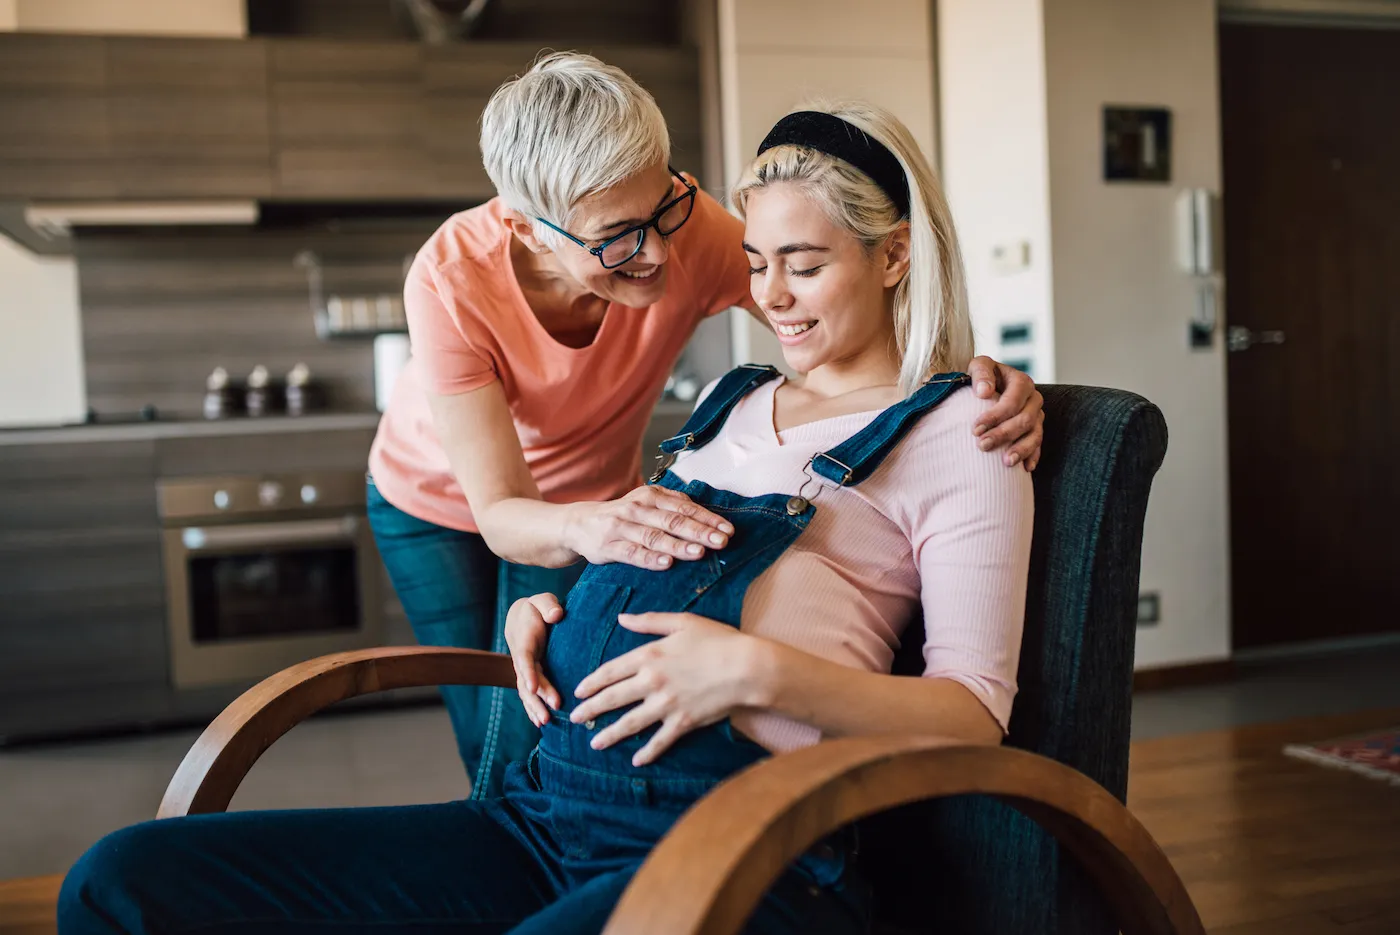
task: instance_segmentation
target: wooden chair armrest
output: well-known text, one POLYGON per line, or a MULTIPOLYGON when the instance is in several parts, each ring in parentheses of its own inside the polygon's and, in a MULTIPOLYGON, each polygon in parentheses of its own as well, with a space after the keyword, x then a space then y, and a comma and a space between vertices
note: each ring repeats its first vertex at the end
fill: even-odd
POLYGON ((437 647, 381 647, 327 655, 292 666, 263 680, 235 700, 204 730, 176 771, 160 805, 157 818, 224 811, 244 777, 264 751, 291 728, 314 713, 344 699, 389 689, 433 685, 478 685, 514 688, 517 680, 509 656, 475 650, 437 647))
POLYGON ((723 783, 701 801, 663 838, 625 891, 603 935, 735 935, 769 888, 794 859, 830 833, 863 817, 916 801, 972 793, 994 795, 1038 822, 1078 858, 1116 912, 1123 935, 1204 935, 1203 925, 1181 881, 1160 848, 1126 807, 1086 776, 1047 758, 1011 748, 964 746, 943 739, 890 735, 836 740, 768 759, 723 783))

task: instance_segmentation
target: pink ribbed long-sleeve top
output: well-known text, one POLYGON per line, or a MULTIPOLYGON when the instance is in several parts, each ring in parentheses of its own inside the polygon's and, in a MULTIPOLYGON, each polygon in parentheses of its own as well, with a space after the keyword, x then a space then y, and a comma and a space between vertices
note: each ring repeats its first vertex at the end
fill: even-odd
MULTIPOLYGON (((875 472, 857 487, 824 489, 815 499, 816 512, 808 528, 749 588, 742 607, 741 630, 854 668, 888 673, 904 629, 919 607, 925 620, 924 677, 950 679, 967 688, 1006 729, 1014 697, 1026 591, 1033 509, 1031 478, 1020 467, 1006 468, 998 455, 981 452, 971 431, 975 418, 991 405, 964 387, 921 418, 875 472)), ((684 480, 696 479, 745 496, 797 492, 806 478, 802 468, 815 453, 832 448, 874 420, 875 411, 847 415, 776 431, 774 419, 774 396, 782 379, 758 387, 736 406, 718 436, 703 448, 682 454, 671 469, 684 480)), ((788 750, 815 743, 822 736, 816 728, 768 712, 735 714, 734 726, 773 751, 788 750)))

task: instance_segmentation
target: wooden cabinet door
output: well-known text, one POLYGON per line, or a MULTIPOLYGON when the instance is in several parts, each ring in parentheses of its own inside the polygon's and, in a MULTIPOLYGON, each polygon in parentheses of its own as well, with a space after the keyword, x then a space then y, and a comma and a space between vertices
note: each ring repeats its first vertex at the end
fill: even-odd
POLYGON ((431 161, 434 186, 439 198, 463 200, 464 205, 487 200, 496 194, 484 167, 479 142, 481 115, 493 91, 507 79, 526 70, 538 50, 532 43, 471 43, 426 48, 424 56, 421 107, 423 118, 421 130, 422 144, 431 161))
MULTIPOLYGON (((424 201, 478 203, 495 194, 481 162, 478 140, 481 114, 490 95, 504 80, 526 70, 539 52, 535 42, 473 42, 441 47, 405 42, 284 39, 252 40, 0 35, 0 197, 56 199, 270 198, 293 201, 393 202, 424 201)), ((699 72, 694 49, 611 46, 591 51, 626 70, 654 95, 671 127, 674 165, 697 172, 700 163, 699 72)))
POLYGON ((114 195, 115 185, 102 169, 109 151, 110 129, 104 93, 107 67, 105 43, 99 38, 17 34, 0 36, 0 197, 23 198, 43 197, 98 198, 114 195))
POLYGON ((265 197, 272 191, 267 44, 256 40, 114 38, 106 40, 108 65, 107 100, 111 153, 110 171, 121 197, 265 197))
MULTIPOLYGON (((491 41, 426 48, 424 55, 423 104, 423 145, 432 158, 439 197, 477 201, 491 198, 495 193, 483 167, 479 143, 480 117, 491 95, 502 82, 527 70, 539 53, 538 43, 491 41)), ((627 72, 653 95, 667 120, 672 140, 672 164, 698 174, 702 155, 700 135, 700 84, 698 56, 694 49, 676 47, 602 46, 585 50, 627 72)))
POLYGON ((271 94, 274 158, 274 195, 290 199, 376 200, 430 198, 435 194, 430 156, 421 142, 420 69, 422 47, 415 43, 279 40, 271 43, 271 94))
POLYGON ((4 602, 0 617, 0 734, 19 733, 36 725, 15 722, 15 710, 26 698, 45 693, 80 693, 125 684, 163 689, 167 679, 165 606, 158 518, 155 499, 155 449, 152 441, 93 442, 19 445, 0 448, 0 592, 4 602))
POLYGON ((701 133, 699 59, 697 49, 688 47, 608 46, 585 50, 605 61, 624 70, 653 96, 666 119, 672 146, 671 162, 674 168, 699 176, 702 170, 703 148, 701 133))

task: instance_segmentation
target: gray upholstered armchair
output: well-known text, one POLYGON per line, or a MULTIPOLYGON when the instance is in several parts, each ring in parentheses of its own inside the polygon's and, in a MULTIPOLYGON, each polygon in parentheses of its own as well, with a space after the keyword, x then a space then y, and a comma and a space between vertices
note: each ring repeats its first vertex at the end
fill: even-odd
MULTIPOLYGON (((1143 523, 1151 481, 1166 452, 1166 428, 1159 409, 1132 393, 1084 387, 1046 386, 1046 445, 1035 477, 1036 519, 1019 692, 1007 742, 1002 748, 961 747, 928 737, 881 736, 837 740, 769 759, 726 782, 704 799, 660 843, 620 901, 608 933, 736 933, 762 894, 792 859, 838 828, 860 821, 861 860, 878 883, 878 930, 1016 934, 1202 933, 1201 922, 1179 879, 1156 844, 1122 804, 1126 794, 1135 613, 1143 523)), ((506 657, 466 650, 417 647, 353 652, 313 660, 271 677, 245 694, 211 724, 182 763, 161 805, 160 816, 223 810, 261 752, 304 717, 345 697, 414 684, 485 684, 514 687, 514 672, 506 657)))

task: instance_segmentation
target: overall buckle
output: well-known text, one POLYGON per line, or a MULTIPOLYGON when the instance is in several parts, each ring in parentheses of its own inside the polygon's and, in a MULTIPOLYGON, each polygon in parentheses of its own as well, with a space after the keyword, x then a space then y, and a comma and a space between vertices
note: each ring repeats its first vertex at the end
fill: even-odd
POLYGON ((823 452, 814 456, 808 463, 810 465, 818 459, 823 459, 839 467, 843 472, 841 479, 837 483, 838 486, 844 486, 852 477, 854 472, 852 468, 836 459, 827 453, 823 452))

